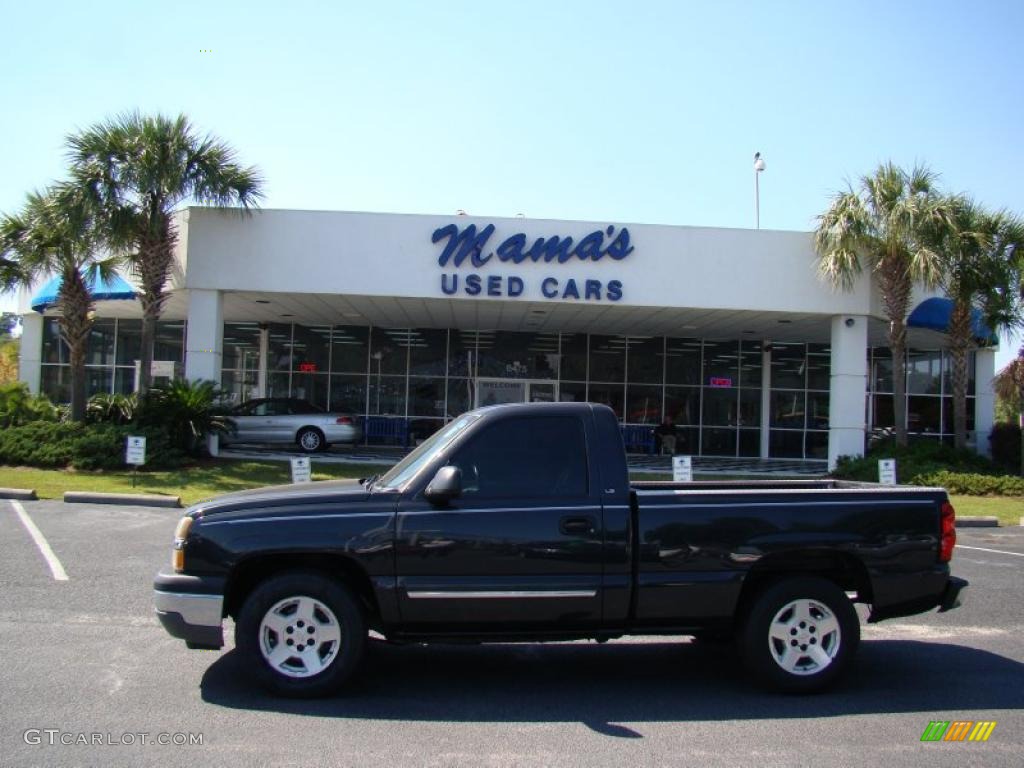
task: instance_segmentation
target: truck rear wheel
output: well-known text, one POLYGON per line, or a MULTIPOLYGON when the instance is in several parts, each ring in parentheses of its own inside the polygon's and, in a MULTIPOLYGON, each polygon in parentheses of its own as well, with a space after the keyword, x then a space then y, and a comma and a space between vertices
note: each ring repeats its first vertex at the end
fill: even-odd
POLYGON ((851 665, 860 637, 859 619, 853 606, 842 590, 829 580, 814 577, 787 578, 768 587, 754 598, 737 639, 741 658, 761 684, 775 690, 796 693, 810 693, 822 690, 834 683, 851 665))
POLYGON ((326 695, 339 689, 357 668, 365 649, 367 630, 363 612, 357 600, 345 586, 320 574, 311 572, 292 572, 271 578, 259 585, 244 602, 236 626, 236 645, 245 663, 262 685, 277 694, 292 697, 312 697, 326 695))

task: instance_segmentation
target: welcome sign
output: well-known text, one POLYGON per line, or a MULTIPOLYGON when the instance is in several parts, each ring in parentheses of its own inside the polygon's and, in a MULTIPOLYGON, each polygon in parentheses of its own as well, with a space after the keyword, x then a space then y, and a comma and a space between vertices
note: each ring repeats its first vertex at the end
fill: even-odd
POLYGON ((478 230, 474 223, 460 229, 456 224, 450 224, 433 231, 432 243, 441 244, 442 250, 438 258, 438 266, 451 270, 441 274, 441 289, 444 294, 515 298, 528 293, 543 299, 590 301, 620 301, 623 295, 622 280, 599 280, 584 274, 585 265, 601 261, 622 261, 634 251, 628 228, 611 226, 591 232, 577 241, 572 237, 553 236, 530 239, 525 233, 516 233, 504 239, 491 250, 490 244, 496 228, 492 223, 478 230), (524 264, 563 265, 580 270, 565 274, 565 270, 530 280, 521 273, 481 275, 474 271, 495 262, 512 265, 511 269, 524 264))

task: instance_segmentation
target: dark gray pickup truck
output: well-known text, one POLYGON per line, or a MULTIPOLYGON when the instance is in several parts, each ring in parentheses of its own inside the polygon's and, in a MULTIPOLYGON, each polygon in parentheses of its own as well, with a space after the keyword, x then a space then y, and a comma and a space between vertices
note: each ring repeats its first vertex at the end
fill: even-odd
POLYGON ((156 613, 168 632, 194 648, 221 648, 223 618, 234 618, 236 647, 256 678, 278 694, 298 696, 323 695, 338 688, 357 668, 371 628, 391 641, 532 641, 672 634, 735 640, 738 652, 756 680, 776 689, 806 693, 827 687, 850 666, 861 634, 854 602, 869 604, 871 621, 957 606, 967 582, 949 575, 955 539, 954 511, 944 490, 824 481, 772 482, 630 482, 618 424, 611 409, 583 402, 484 407, 456 418, 380 478, 297 485, 232 494, 190 508, 176 530, 171 571, 156 576, 156 613))

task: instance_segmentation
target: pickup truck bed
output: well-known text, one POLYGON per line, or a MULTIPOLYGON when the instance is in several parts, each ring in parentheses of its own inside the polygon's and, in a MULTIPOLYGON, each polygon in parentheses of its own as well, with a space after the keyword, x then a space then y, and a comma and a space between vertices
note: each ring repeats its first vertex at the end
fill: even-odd
POLYGON ((732 639, 755 677, 776 689, 813 691, 833 683, 848 666, 859 641, 859 623, 852 601, 871 605, 871 621, 957 605, 965 582, 949 575, 954 536, 953 511, 943 490, 827 481, 629 483, 619 427, 611 410, 584 402, 491 407, 464 414, 422 445, 382 478, 263 489, 223 497, 189 509, 176 532, 172 571, 156 576, 156 613, 169 632, 194 647, 220 648, 223 616, 234 616, 236 645, 260 681, 282 695, 317 695, 338 689, 358 663, 370 627, 394 641, 604 639, 629 634, 682 634, 732 639))

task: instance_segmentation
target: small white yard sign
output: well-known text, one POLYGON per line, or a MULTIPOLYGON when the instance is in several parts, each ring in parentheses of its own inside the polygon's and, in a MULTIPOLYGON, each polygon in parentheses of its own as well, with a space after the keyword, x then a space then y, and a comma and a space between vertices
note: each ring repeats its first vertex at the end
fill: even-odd
POLYGON ((146 461, 146 438, 143 436, 128 436, 126 439, 126 454, 125 463, 132 465, 144 465, 146 461))
POLYGON ((291 461, 292 483, 306 483, 311 482, 311 460, 307 457, 292 457, 291 461))
POLYGON ((878 461, 879 469, 879 483, 886 485, 897 485, 896 474, 896 459, 883 459, 878 461))
POLYGON ((673 482, 692 482, 693 478, 692 473, 692 456, 675 455, 672 460, 673 476, 673 482))

